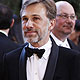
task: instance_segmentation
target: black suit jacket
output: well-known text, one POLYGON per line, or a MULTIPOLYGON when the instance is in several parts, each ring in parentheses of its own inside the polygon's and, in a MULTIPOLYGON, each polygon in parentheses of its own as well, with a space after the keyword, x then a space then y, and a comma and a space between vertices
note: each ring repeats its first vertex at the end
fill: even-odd
MULTIPOLYGON (((58 47, 54 42, 54 40, 52 46, 51 51, 48 62, 46 69, 46 70, 43 80, 80 80, 80 54, 77 52, 73 51, 73 50, 61 47, 58 47)), ((27 58, 26 60, 27 57, 25 53, 20 54, 22 53, 21 52, 23 48, 24 47, 21 47, 15 50, 10 53, 6 54, 4 57, 4 70, 5 68, 4 73, 5 73, 4 77, 5 79, 3 80, 27 80, 26 71, 26 62, 27 58)))
POLYGON ((6 53, 12 51, 14 49, 18 48, 19 46, 19 45, 10 40, 6 35, 0 32, 0 53, 6 53))
POLYGON ((10 40, 6 35, 0 32, 0 80, 1 80, 3 67, 2 68, 3 62, 3 56, 4 54, 9 52, 13 50, 14 49, 18 48, 19 46, 19 45, 10 40))

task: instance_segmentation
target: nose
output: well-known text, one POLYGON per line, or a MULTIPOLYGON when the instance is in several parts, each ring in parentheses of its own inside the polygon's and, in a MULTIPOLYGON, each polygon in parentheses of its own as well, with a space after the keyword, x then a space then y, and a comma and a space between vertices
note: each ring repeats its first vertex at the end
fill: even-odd
POLYGON ((25 25, 27 26, 25 27, 33 27, 33 22, 30 20, 28 20, 25 25))
POLYGON ((72 20, 70 16, 68 16, 67 19, 72 20))

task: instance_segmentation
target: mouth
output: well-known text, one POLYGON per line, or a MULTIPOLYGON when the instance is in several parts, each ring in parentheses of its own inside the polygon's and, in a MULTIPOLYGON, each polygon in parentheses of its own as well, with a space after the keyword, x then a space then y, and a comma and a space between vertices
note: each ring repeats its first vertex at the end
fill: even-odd
POLYGON ((65 25, 62 27, 72 28, 72 25, 65 25))
POLYGON ((62 27, 72 28, 74 26, 70 23, 66 24, 62 27))
POLYGON ((33 36, 38 32, 34 31, 24 31, 24 34, 27 36, 33 36))

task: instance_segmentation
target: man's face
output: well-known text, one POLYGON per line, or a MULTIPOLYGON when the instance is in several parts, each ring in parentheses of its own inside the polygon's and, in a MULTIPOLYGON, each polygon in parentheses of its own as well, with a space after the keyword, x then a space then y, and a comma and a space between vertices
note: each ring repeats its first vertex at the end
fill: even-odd
POLYGON ((33 5, 29 5, 27 8, 26 7, 22 13, 22 18, 21 16, 22 22, 23 36, 26 42, 27 41, 31 43, 36 43, 44 39, 45 41, 48 37, 49 33, 49 24, 50 24, 49 20, 46 16, 46 11, 45 7, 41 4, 31 4, 33 5))
POLYGON ((59 8, 58 6, 57 12, 56 21, 56 25, 54 29, 56 29, 54 30, 60 33, 65 35, 69 35, 73 30, 75 25, 75 20, 74 16, 75 18, 75 13, 73 8, 71 6, 67 6, 65 5, 59 8))

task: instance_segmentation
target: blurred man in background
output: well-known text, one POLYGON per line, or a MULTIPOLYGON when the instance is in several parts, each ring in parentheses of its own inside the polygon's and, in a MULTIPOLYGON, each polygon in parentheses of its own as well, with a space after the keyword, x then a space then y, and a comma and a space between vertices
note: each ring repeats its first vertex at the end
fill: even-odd
POLYGON ((3 71, 2 63, 3 65, 2 61, 3 63, 2 59, 3 61, 3 56, 4 54, 9 52, 19 47, 19 45, 15 43, 8 38, 8 33, 11 27, 13 26, 14 22, 13 13, 11 9, 5 5, 1 4, 0 5, 0 80, 3 80, 1 79, 2 75, 2 69, 3 71))
POLYGON ((70 40, 68 38, 71 33, 74 29, 76 17, 74 9, 72 5, 66 1, 59 1, 57 2, 56 3, 57 12, 56 19, 56 24, 53 30, 52 31, 51 35, 58 46, 61 46, 72 49, 79 50, 75 44, 70 40))

